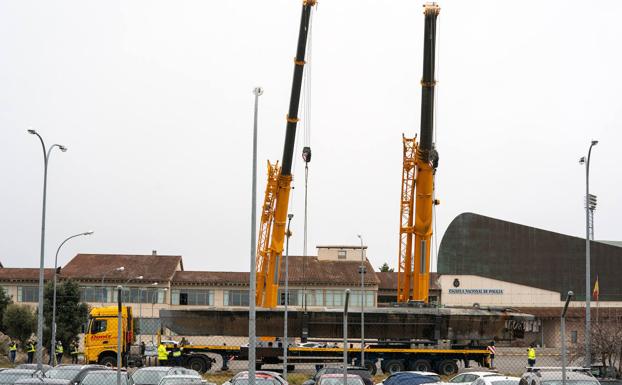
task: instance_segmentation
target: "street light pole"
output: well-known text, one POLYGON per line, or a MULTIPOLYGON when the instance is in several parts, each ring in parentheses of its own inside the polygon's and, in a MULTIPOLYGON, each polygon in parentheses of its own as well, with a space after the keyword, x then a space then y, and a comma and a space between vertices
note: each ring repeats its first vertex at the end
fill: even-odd
POLYGON ((50 344, 51 360, 53 367, 56 363, 56 356, 57 355, 53 354, 55 348, 56 342, 56 305, 57 283, 58 254, 62 246, 69 240, 77 237, 91 235, 95 232, 89 231, 73 235, 67 238, 61 243, 57 249, 55 256, 54 272, 53 281, 53 309, 51 331, 52 329, 51 342, 50 344))
POLYGON ((565 322, 566 314, 569 303, 571 299, 574 294, 572 291, 568 291, 566 301, 562 312, 560 321, 562 345, 562 385, 566 385, 566 338, 565 333, 566 329, 565 322))
POLYGON ((253 138, 252 172, 251 207, 251 229, 250 252, 249 311, 249 337, 248 362, 249 384, 255 385, 256 346, 256 256, 256 230, 257 182, 257 149, 258 127, 258 108, 259 98, 263 93, 262 87, 256 87, 253 91, 255 96, 254 113, 253 138))
POLYGON ((365 296, 364 282, 365 272, 365 265, 364 254, 363 241, 362 237, 359 233, 357 236, 360 240, 361 246, 361 265, 360 269, 361 277, 361 366, 365 367, 364 353, 365 347, 364 326, 365 304, 366 297, 365 296))
POLYGON ((42 210, 41 233, 40 255, 39 286, 37 334, 37 370, 42 370, 43 346, 43 322, 44 290, 44 253, 45 249, 44 245, 45 241, 45 228, 46 208, 47 176, 48 164, 51 152, 55 147, 59 148, 62 152, 66 152, 67 148, 65 146, 57 144, 52 145, 47 151, 45 144, 41 136, 34 129, 28 129, 27 132, 38 137, 42 147, 44 159, 44 180, 43 187, 42 210))
POLYGON ((586 258, 585 262, 586 266, 585 277, 585 299, 586 309, 585 314, 586 318, 585 325, 585 367, 591 367, 591 353, 590 349, 591 343, 591 316, 590 307, 591 295, 590 288, 591 290, 590 255, 590 226, 589 222, 590 218, 589 207, 589 170, 592 147, 599 143, 597 141, 592 139, 588 152, 587 161, 585 157, 580 158, 580 164, 586 163, 586 194, 585 198, 586 232, 586 258))

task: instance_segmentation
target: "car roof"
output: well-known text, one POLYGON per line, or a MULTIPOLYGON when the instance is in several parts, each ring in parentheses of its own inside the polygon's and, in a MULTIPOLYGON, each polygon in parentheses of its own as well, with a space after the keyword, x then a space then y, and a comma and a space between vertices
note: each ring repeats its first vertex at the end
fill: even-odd
POLYGON ((36 369, 26 369, 10 368, 12 369, 8 369, 1 372, 4 373, 29 373, 27 374, 33 373, 37 371, 36 369))
POLYGON ((473 371, 469 372, 464 372, 457 375, 467 374, 471 374, 479 376, 495 376, 499 375, 498 371, 473 371))
MULTIPOLYGON (((104 374, 108 375, 109 374, 115 374, 118 372, 115 370, 101 370, 97 369, 99 370, 94 370, 88 371, 88 374, 86 375, 104 374)), ((121 373, 123 374, 123 373, 127 374, 127 372, 125 369, 121 369, 121 373)))
MULTIPOLYGON (((328 374, 324 374, 320 376, 320 378, 324 377, 331 378, 336 378, 343 377, 343 374, 335 373, 332 373, 328 374)), ((360 376, 355 374, 347 374, 348 377, 353 378, 360 378, 360 376)))
MULTIPOLYGON (((573 380, 596 380, 592 375, 586 373, 574 371, 566 371, 566 378, 573 380)), ((558 380, 562 378, 562 371, 543 371, 536 374, 541 380, 558 380)))
POLYGON ((165 378, 195 378, 200 377, 199 375, 189 374, 171 374, 173 375, 169 375, 162 377, 165 378))
POLYGON ((520 381, 520 378, 518 377, 509 376, 501 375, 497 375, 495 376, 487 376, 484 378, 486 382, 487 381, 506 380, 511 380, 520 381))
POLYGON ((154 366, 152 367, 147 367, 139 368, 135 373, 139 371, 168 371, 174 368, 171 366, 154 366))
POLYGON ((45 378, 33 377, 32 378, 28 378, 22 379, 16 381, 15 384, 42 384, 40 383, 50 384, 65 385, 70 383, 71 381, 70 380, 62 379, 55 379, 44 377, 45 378))

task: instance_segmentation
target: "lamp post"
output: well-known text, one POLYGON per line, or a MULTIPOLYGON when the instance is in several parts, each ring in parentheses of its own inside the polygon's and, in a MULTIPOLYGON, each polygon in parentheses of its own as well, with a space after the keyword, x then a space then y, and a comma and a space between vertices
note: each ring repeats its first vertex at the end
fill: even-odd
POLYGON ((42 147, 44 159, 44 178, 43 187, 42 210, 41 233, 40 256, 39 283, 38 294, 39 294, 38 305, 37 339, 37 370, 42 370, 43 344, 43 340, 42 336, 43 332, 44 281, 44 254, 46 206, 47 176, 48 165, 51 152, 55 148, 57 148, 64 152, 68 151, 65 146, 58 144, 54 144, 47 150, 43 139, 40 134, 33 129, 27 129, 28 134, 36 135, 40 141, 42 147))
POLYGON ((259 98, 263 93, 262 87, 257 87, 252 91, 255 96, 254 113, 253 138, 252 172, 251 207, 251 228, 250 251, 249 314, 249 337, 248 362, 249 384, 255 385, 256 346, 256 265, 256 224, 257 220, 256 216, 257 198, 257 148, 258 126, 258 108, 259 98))
POLYGON ((589 170, 592 147, 599 143, 597 140, 592 140, 588 152, 587 160, 584 156, 580 160, 580 165, 585 163, 586 171, 586 194, 585 198, 586 232, 586 258, 585 262, 586 266, 585 277, 585 302, 586 308, 585 313, 586 317, 585 326, 585 367, 591 367, 591 353, 590 349, 591 343, 591 330, 590 293, 591 284, 590 261, 590 206, 588 201, 590 196, 589 191, 589 170))
POLYGON ((53 309, 51 331, 52 329, 51 341, 51 345, 50 349, 53 367, 56 363, 56 356, 57 355, 53 354, 55 348, 56 342, 56 305, 57 283, 58 255, 61 248, 65 243, 71 239, 81 236, 86 236, 94 234, 93 230, 73 235, 67 238, 61 243, 57 249, 55 256, 54 272, 53 281, 53 309))
POLYGON ((117 272, 122 272, 125 270, 124 266, 121 266, 117 268, 110 271, 106 272, 102 275, 101 281, 102 295, 101 300, 102 298, 102 307, 104 306, 105 298, 105 294, 104 279, 108 273, 119 271, 117 272))
POLYGON ((566 338, 565 333, 566 329, 565 322, 566 314, 569 303, 571 299, 574 294, 572 291, 568 291, 566 301, 562 312, 560 321, 562 345, 562 385, 566 385, 566 338))
POLYGON ((366 299, 365 294, 364 286, 365 268, 364 254, 363 241, 362 237, 359 233, 357 236, 360 240, 361 248, 361 264, 360 268, 361 280, 361 366, 365 366, 364 354, 365 346, 364 328, 365 300, 366 299))

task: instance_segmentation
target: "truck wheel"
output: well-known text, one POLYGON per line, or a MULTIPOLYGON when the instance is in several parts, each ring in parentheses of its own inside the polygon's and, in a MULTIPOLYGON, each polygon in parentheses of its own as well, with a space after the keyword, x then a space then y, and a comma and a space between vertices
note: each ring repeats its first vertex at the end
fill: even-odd
POLYGON ((455 361, 453 360, 443 360, 445 361, 441 361, 438 365, 438 373, 442 375, 452 375, 458 373, 458 367, 455 361))
POLYGON ((192 356, 188 358, 187 363, 188 368, 195 370, 201 374, 205 373, 211 369, 211 361, 206 360, 204 357, 196 356, 192 356))
POLYGON ((365 362, 363 366, 370 372, 372 376, 375 375, 376 375, 377 371, 376 363, 373 361, 369 360, 365 360, 365 362))
POLYGON ((98 363, 101 365, 112 368, 117 366, 117 358, 114 356, 110 355, 106 355, 101 357, 100 356, 98 363))
POLYGON ((402 360, 389 360, 385 365, 383 370, 387 373, 392 374, 399 372, 404 371, 404 364, 402 360))
POLYGON ((430 361, 425 359, 418 359, 409 362, 409 369, 414 371, 431 372, 432 370, 432 365, 430 361))

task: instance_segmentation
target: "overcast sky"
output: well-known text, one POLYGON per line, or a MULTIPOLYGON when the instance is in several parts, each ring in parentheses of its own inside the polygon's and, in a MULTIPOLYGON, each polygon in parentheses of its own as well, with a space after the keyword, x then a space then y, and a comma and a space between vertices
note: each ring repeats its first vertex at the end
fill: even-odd
MULTIPOLYGON (((249 270, 253 86, 261 85, 258 198, 261 203, 265 186, 265 161, 281 159, 301 5, 299 0, 241 1, 57 1, 1 0, 0 9, 0 259, 5 267, 36 267, 39 263, 43 162, 41 145, 26 129, 37 129, 49 145, 60 142, 69 148, 68 153, 53 152, 49 168, 46 266, 52 266, 55 249, 66 236, 93 228, 93 237, 73 240, 65 246, 58 260, 64 265, 75 253, 164 254, 183 255, 186 270, 249 270)), ((437 144, 441 159, 437 175, 437 242, 458 213, 472 212, 571 235, 584 236, 585 169, 577 160, 587 152, 591 138, 600 140, 592 154, 591 191, 598 196, 596 239, 621 240, 622 134, 622 63, 620 47, 622 2, 601 0, 596 6, 584 1, 469 1, 440 2, 438 53, 437 144)), ((308 248, 313 255, 317 244, 357 245, 361 233, 373 265, 397 265, 402 149, 402 133, 411 136, 419 131, 423 28, 422 2, 409 0, 373 1, 321 0, 313 16, 310 144, 313 151, 309 181, 308 248)), ((303 254, 304 165, 299 156, 305 141, 302 126, 295 154, 291 254, 303 254)))

